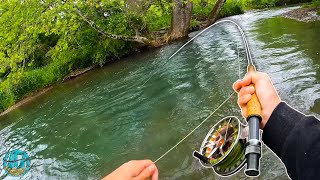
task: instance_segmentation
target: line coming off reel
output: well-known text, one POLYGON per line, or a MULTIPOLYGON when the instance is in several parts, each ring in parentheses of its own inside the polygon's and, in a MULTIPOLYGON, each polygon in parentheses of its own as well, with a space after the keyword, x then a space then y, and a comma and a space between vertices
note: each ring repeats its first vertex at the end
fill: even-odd
MULTIPOLYGON (((247 104, 247 115, 246 119, 249 125, 246 128, 235 116, 229 116, 221 120, 213 126, 205 138, 200 148, 199 152, 195 151, 192 155, 199 159, 200 163, 207 168, 213 168, 216 174, 223 176, 228 176, 234 174, 246 164, 245 174, 248 176, 258 176, 260 172, 259 169, 261 153, 261 144, 259 134, 259 126, 262 119, 261 105, 256 94, 254 93, 251 99, 247 104)), ((256 69, 253 63, 249 47, 244 33, 240 26, 235 21, 226 19, 227 20, 222 20, 210 26, 198 34, 178 50, 179 51, 187 44, 203 32, 216 25, 223 22, 229 22, 236 25, 241 34, 248 62, 247 72, 255 73, 256 69)), ((250 86, 254 86, 252 83, 250 86)))
MULTIPOLYGON (((248 126, 244 126, 235 116, 229 116, 221 120, 213 126, 205 138, 200 148, 200 152, 194 151, 193 156, 198 159, 203 166, 207 168, 212 168, 219 176, 227 176, 232 175, 242 168, 246 164, 245 174, 248 176, 259 176, 259 169, 261 153, 261 144, 259 134, 259 125, 262 119, 261 106, 256 94, 252 94, 252 98, 247 104, 247 115, 246 119, 248 123, 248 126)), ((223 19, 211 25, 203 30, 188 41, 169 57, 167 62, 180 52, 181 50, 196 38, 209 29, 219 24, 228 22, 234 24, 240 32, 245 49, 247 61, 248 61, 247 72, 255 72, 255 67, 253 63, 247 40, 241 27, 235 21, 228 19, 223 19)), ((157 159, 153 162, 155 163, 160 160, 176 147, 188 137, 206 121, 224 104, 231 98, 232 94, 212 113, 194 129, 187 135, 171 148, 157 159)), ((151 75, 144 84, 153 76, 151 75)), ((252 83, 250 86, 254 86, 252 83)))

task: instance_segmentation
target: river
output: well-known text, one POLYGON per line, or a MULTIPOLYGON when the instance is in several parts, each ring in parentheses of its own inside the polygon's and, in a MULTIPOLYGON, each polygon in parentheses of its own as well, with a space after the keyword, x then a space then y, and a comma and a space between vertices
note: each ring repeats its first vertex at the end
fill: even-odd
MULTIPOLYGON (((239 33, 232 24, 217 26, 199 37, 174 58, 168 61, 168 57, 186 41, 177 42, 164 47, 128 57, 101 68, 96 69, 67 82, 55 85, 51 91, 14 110, 0 118, 1 166, 3 157, 8 150, 17 149, 24 150, 29 154, 32 166, 29 172, 22 179, 99 179, 126 161, 133 159, 150 159, 155 160, 187 134, 214 110, 225 99, 232 93, 232 83, 238 79, 238 55, 237 46, 239 46, 241 77, 245 72, 246 60, 239 33)), ((278 15, 296 7, 255 12, 249 12, 232 18, 241 24, 248 38, 254 60, 258 69, 269 74, 282 99, 303 112, 309 114, 313 114, 319 117, 320 111, 320 53, 319 49, 320 31, 320 22, 305 23, 283 18, 278 15)), ((208 120, 203 126, 171 152, 157 163, 160 173, 160 179, 220 179, 209 169, 204 169, 192 156, 192 152, 199 149, 201 142, 212 125, 225 116, 232 115, 241 116, 235 96, 208 120)), ((288 179, 282 164, 265 145, 261 165, 261 175, 258 179, 288 179)), ((242 170, 237 175, 226 179, 247 179, 242 170)))

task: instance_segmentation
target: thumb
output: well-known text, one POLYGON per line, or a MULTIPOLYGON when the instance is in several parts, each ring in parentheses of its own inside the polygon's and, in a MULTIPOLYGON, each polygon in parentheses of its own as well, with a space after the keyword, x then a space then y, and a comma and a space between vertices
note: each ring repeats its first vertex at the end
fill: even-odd
POLYGON ((156 166, 153 164, 150 165, 142 171, 139 175, 134 178, 134 180, 146 180, 151 179, 151 178, 157 170, 156 166))

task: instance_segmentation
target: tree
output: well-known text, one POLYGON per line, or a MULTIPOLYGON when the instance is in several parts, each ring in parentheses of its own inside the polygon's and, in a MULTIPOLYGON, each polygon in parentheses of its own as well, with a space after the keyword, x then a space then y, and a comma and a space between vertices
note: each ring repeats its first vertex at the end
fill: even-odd
POLYGON ((212 24, 219 18, 219 14, 221 10, 222 9, 224 4, 227 1, 225 0, 217 0, 215 5, 211 12, 210 13, 207 19, 206 26, 210 26, 212 24))
POLYGON ((173 5, 172 16, 170 34, 170 38, 168 39, 172 40, 184 37, 188 35, 191 19, 193 5, 191 1, 190 0, 184 1, 186 0, 173 0, 173 5))

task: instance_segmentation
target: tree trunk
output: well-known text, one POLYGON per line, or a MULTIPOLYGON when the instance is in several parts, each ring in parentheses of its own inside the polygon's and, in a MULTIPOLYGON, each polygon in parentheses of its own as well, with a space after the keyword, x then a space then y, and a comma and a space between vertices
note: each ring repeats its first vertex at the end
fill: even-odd
POLYGON ((174 5, 173 6, 172 17, 170 33, 170 40, 174 40, 179 38, 187 36, 189 32, 190 22, 191 21, 192 9, 193 5, 191 1, 189 0, 173 0, 174 5))
POLYGON ((223 7, 223 6, 225 2, 225 0, 217 0, 217 1, 214 7, 210 13, 209 18, 208 16, 206 26, 209 26, 215 22, 219 17, 219 13, 223 7))

